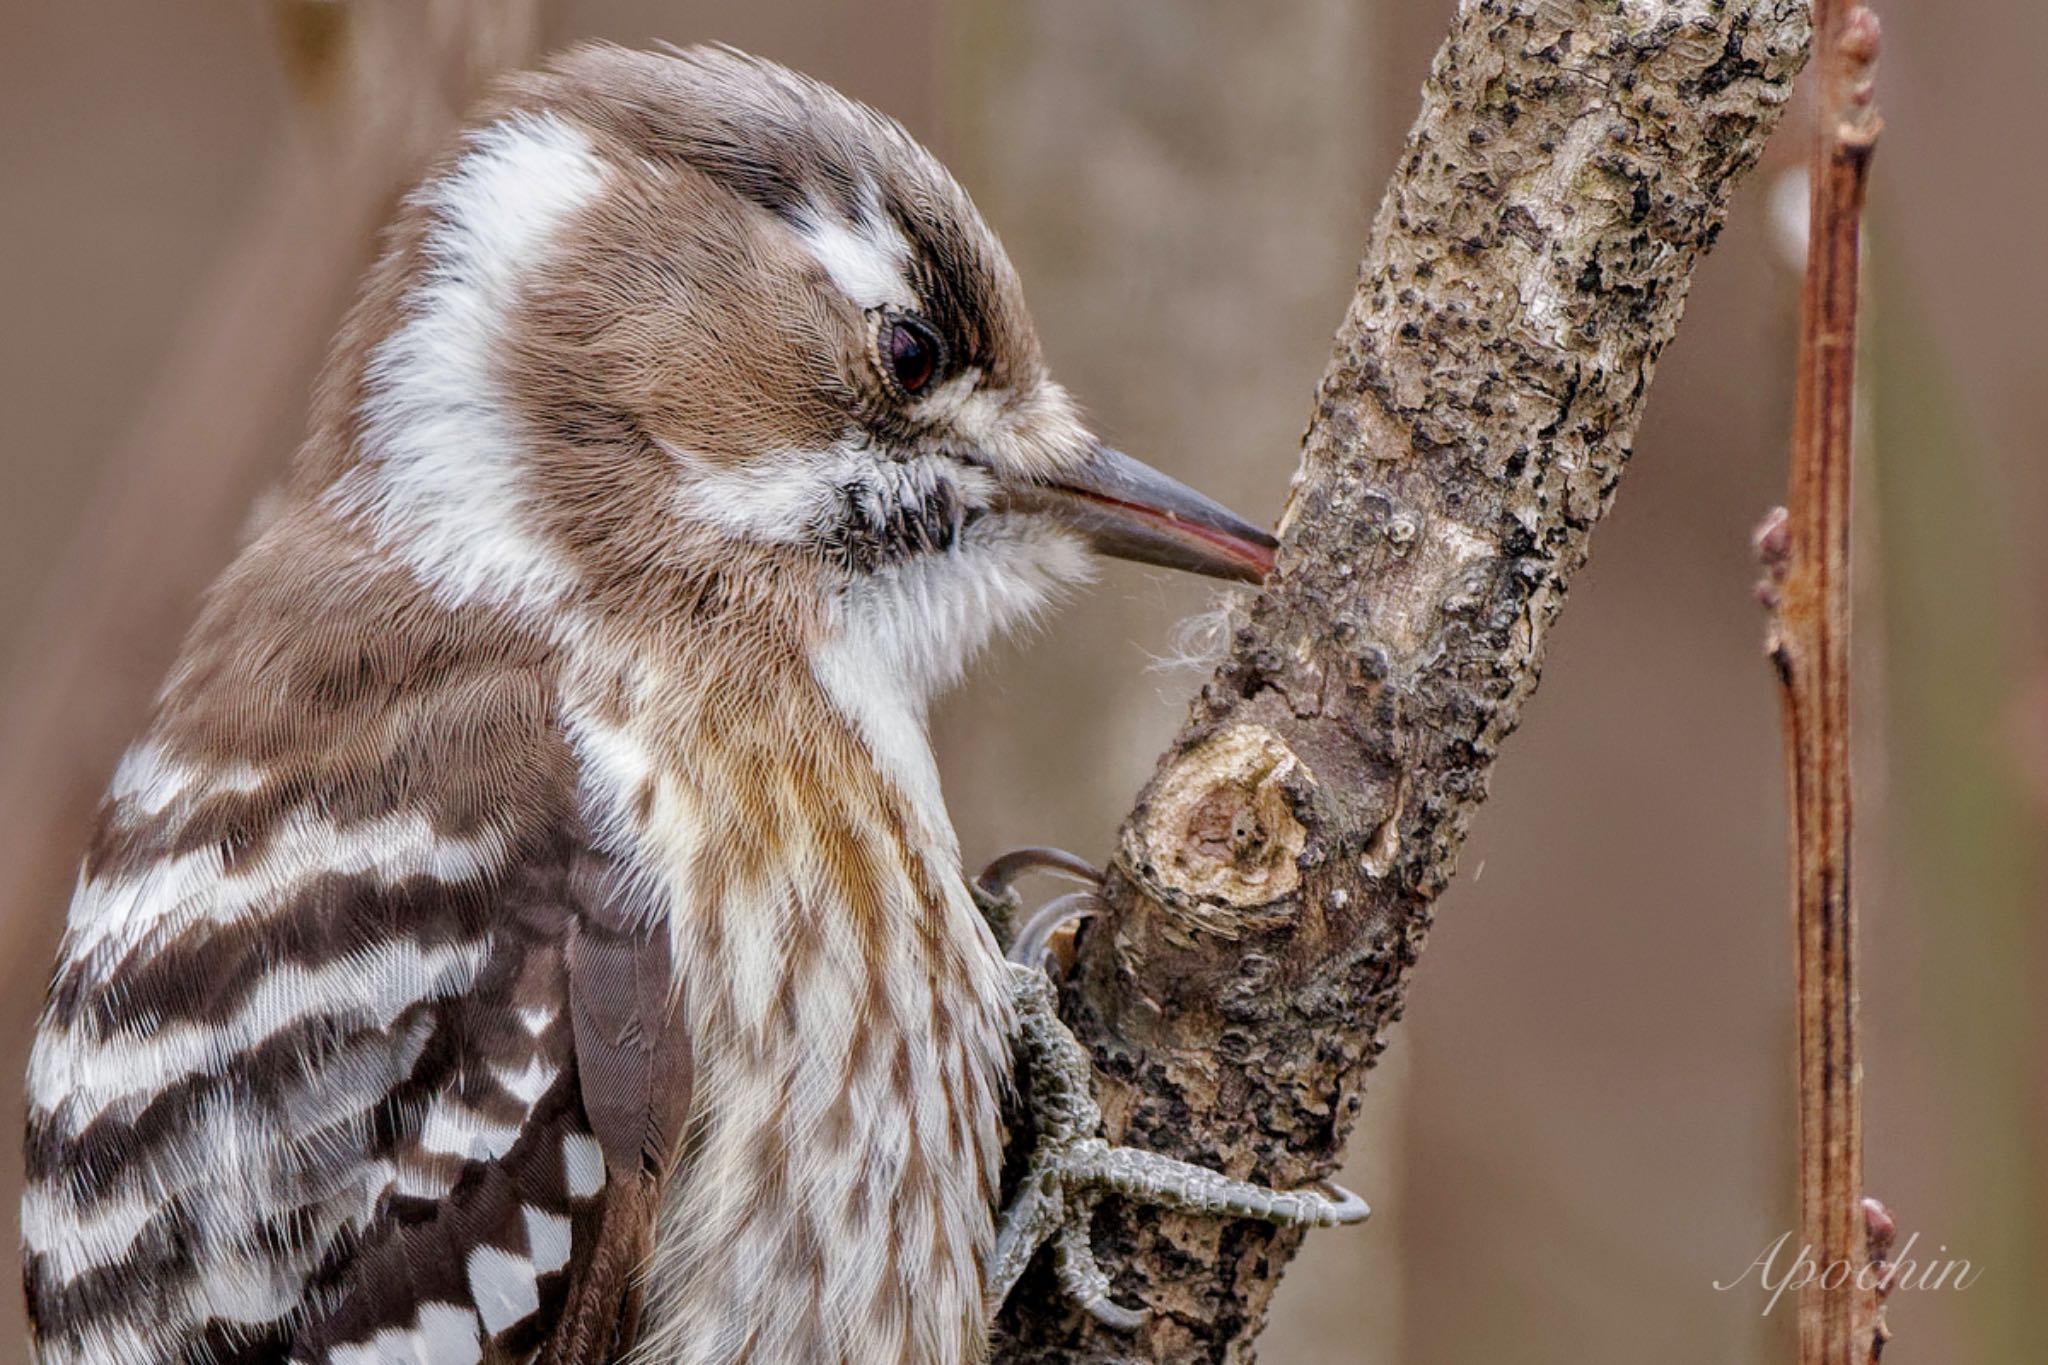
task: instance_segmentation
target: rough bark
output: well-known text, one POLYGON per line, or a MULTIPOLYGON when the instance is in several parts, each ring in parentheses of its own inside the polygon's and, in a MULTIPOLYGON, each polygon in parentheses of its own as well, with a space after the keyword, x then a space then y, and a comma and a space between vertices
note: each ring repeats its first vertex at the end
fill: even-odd
MULTIPOLYGON (((1536 683, 1545 637, 1617 484, 1657 357, 1677 326, 1692 268, 1715 237, 1735 181, 1752 165, 1806 54, 1807 9, 1795 0, 1466 0, 1433 69, 1320 388, 1283 534, 1280 574, 1235 619, 1226 657, 1122 829, 1107 891, 1112 911, 1085 928, 1064 1002, 1068 1020, 1095 1055, 1109 1136, 1285 1186, 1317 1178, 1333 1168, 1404 990, 1497 750, 1536 683)), ((1152 1311, 1135 1338, 1110 1334, 1067 1309, 1040 1267, 1020 1288, 1000 1329, 1002 1361, 1244 1360, 1298 1234, 1108 1207, 1096 1234, 1121 1300, 1152 1311)))
MULTIPOLYGON (((1433 0, 1417 14, 1358 0, 1260 0, 1256 5, 1152 0, 939 0, 946 21, 939 151, 996 227, 1020 273, 1052 368, 1108 439, 1265 524, 1279 516, 1302 425, 1302 404, 1355 280, 1364 229, 1413 113, 1413 93, 1452 6, 1433 0), (1400 80, 1400 102, 1380 97, 1391 75, 1400 80)), ((1184 698, 1207 668, 1154 659, 1201 650, 1176 624, 1216 601, 1209 581, 1108 563, 1100 581, 1041 630, 998 645, 933 717, 948 806, 971 866, 1017 844, 1052 842, 1103 863, 1125 812, 1180 720, 1161 693, 1184 698)), ((1406 1283, 1399 1257, 1406 1205, 1385 1204, 1370 1236, 1327 1239, 1280 1291, 1262 1347, 1275 1360, 1317 1360, 1363 1316, 1377 1325, 1372 1340, 1344 1353, 1345 1365, 1392 1365, 1401 1360, 1406 1283)), ((1386 1190, 1408 1128, 1401 1086, 1412 1065, 1380 1069, 1341 1177, 1358 1189, 1386 1190)))

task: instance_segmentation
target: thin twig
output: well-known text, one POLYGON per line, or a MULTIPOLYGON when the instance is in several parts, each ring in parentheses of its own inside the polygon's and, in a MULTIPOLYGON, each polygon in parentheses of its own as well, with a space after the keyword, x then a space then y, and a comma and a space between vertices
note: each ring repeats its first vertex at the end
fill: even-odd
POLYGON ((1837 0, 1816 0, 1814 11, 1819 107, 1810 165, 1809 241, 1804 284, 1789 510, 1772 514, 1757 539, 1771 574, 1766 597, 1773 609, 1768 650, 1780 677, 1792 812, 1798 1018, 1800 1233, 1820 1272, 1802 1282, 1799 1300, 1800 1365, 1869 1365, 1884 1343, 1882 1263, 1891 1216, 1862 1193, 1861 1063, 1857 1035, 1856 935, 1850 872, 1849 648, 1851 477, 1859 239, 1868 168, 1880 126, 1872 104, 1872 77, 1879 46, 1879 25, 1872 11, 1837 0))

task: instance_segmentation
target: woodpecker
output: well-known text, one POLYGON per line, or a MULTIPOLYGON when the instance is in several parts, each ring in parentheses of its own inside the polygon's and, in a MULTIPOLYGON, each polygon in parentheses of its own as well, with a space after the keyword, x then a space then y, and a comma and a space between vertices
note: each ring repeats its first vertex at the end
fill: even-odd
POLYGON ((991 1314, 1040 1242, 1059 1238, 1066 1285, 1105 1321, 1124 1321, 1086 1247, 1085 1212, 1102 1192, 1279 1221, 1344 1222, 1363 1208, 1341 1192, 1279 1194, 1101 1143, 1081 1053, 1057 1022, 1043 973, 1010 963, 967 882, 926 736, 925 709, 985 641, 1085 578, 1091 551, 1245 581, 1272 568, 1272 537, 1095 438, 1044 364, 1010 261, 961 188, 900 126, 803 76, 724 48, 649 53, 589 45, 508 82, 402 206, 318 383, 310 431, 266 526, 218 581, 98 815, 31 1058, 23 1237, 35 1352, 44 1365, 478 1365, 482 1362, 977 1362, 991 1314), (1023 1194, 999 1213, 1001 1106, 1021 1050, 1041 1138, 1023 1194))

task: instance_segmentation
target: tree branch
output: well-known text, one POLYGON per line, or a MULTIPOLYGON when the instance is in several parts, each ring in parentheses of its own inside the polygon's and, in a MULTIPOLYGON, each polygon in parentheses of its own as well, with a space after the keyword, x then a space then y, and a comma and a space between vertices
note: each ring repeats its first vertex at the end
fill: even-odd
POLYGON ((1799 1359, 1803 1365, 1875 1365, 1885 1340, 1882 1263, 1893 1222, 1881 1205, 1863 1198, 1861 1063, 1857 1033, 1856 928, 1850 873, 1851 804, 1849 671, 1852 430, 1859 284, 1859 242, 1867 176, 1880 126, 1871 98, 1879 25, 1872 11, 1837 0, 1816 0, 1813 17, 1819 103, 1809 164, 1810 194, 1789 510, 1774 512, 1757 538, 1771 576, 1765 587, 1772 612, 1768 650, 1780 680, 1792 821, 1798 1034, 1800 1243, 1827 1273, 1807 1278, 1799 1291, 1799 1359))
MULTIPOLYGON (((1545 637, 1618 482, 1655 360, 1677 324, 1692 268, 1717 234, 1734 182, 1755 160, 1805 56, 1806 6, 1796 0, 1464 0, 1375 226, 1360 281, 1318 392, 1274 582, 1233 619, 1228 653, 1124 826, 1106 891, 1112 910, 1083 931, 1064 1012, 1097 1061, 1108 1136, 1286 1186, 1321 1177, 1334 1166, 1414 964, 1497 749, 1535 685, 1545 637)), ((1136 1338, 1108 1334, 1066 1308, 1040 1265, 1019 1289, 998 1330, 1001 1361, 1243 1360, 1298 1236, 1259 1225, 1142 1214, 1110 1204, 1097 1234, 1120 1298, 1152 1310, 1136 1338)))

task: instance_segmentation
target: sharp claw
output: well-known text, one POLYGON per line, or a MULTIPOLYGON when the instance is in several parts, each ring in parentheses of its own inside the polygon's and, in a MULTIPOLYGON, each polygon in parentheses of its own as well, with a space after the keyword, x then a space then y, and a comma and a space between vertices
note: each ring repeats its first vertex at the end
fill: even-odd
POLYGON ((1055 1268, 1064 1291, 1090 1316, 1115 1332, 1130 1333, 1142 1326, 1147 1316, 1144 1311, 1125 1308, 1111 1299, 1109 1279, 1094 1256, 1088 1233, 1088 1220, 1081 1218, 1066 1223, 1059 1231, 1055 1244, 1055 1268))
POLYGON ((1006 955, 1012 963, 1043 969, 1051 939, 1065 924, 1093 917, 1103 904, 1093 891, 1080 891, 1060 896, 1038 908, 1018 931, 1006 955))
MULTIPOLYGON (((1025 874, 1040 872, 1073 880, 1092 888, 1101 885, 1102 873, 1076 855, 1052 848, 1028 847, 1007 852, 992 861, 968 884, 979 908, 1012 961, 1026 961, 1035 966, 1043 966, 1042 949, 1029 960, 1017 956, 1015 921, 1022 908, 1013 884, 1025 874)), ((1056 923, 1047 932, 1047 937, 1058 927, 1056 923)))
POLYGON ((1327 1190, 1334 1206, 1329 1215, 1332 1225, 1345 1225, 1363 1222, 1371 1215, 1371 1209, 1362 1197, 1333 1181, 1318 1182, 1327 1190))
POLYGON ((1083 1309, 1095 1320, 1111 1330, 1126 1334, 1133 1333, 1143 1326, 1148 1316, 1144 1311, 1125 1308, 1111 1299, 1104 1297, 1082 1305, 1083 1309))
POLYGON ((1005 853, 988 863, 974 880, 974 887, 985 896, 998 899, 1007 895, 1017 879, 1028 872, 1039 871, 1068 878, 1089 885, 1099 885, 1103 876, 1096 868, 1077 855, 1053 848, 1027 847, 1005 853))

